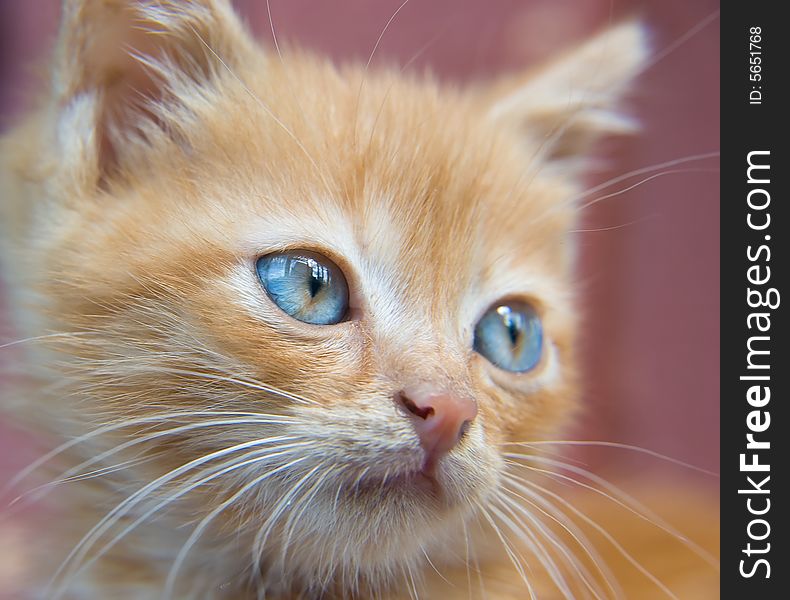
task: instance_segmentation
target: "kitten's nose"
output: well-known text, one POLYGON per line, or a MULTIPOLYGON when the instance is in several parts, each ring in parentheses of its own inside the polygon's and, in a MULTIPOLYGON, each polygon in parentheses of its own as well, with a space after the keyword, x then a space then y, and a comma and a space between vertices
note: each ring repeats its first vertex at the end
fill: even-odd
POLYGON ((438 460, 452 449, 462 438, 471 422, 477 416, 477 403, 472 398, 421 386, 404 389, 395 397, 412 416, 412 422, 426 455, 426 460, 422 470, 429 472, 434 469, 438 460))

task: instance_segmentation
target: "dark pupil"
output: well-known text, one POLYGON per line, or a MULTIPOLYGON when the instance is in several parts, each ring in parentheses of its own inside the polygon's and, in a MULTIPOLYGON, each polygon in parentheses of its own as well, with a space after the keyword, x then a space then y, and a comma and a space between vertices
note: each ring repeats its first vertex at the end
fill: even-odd
POLYGON ((329 275, 326 268, 311 260, 311 276, 309 282, 309 291, 312 298, 314 298, 323 288, 328 283, 329 275))
POLYGON ((520 329, 516 318, 515 320, 510 314, 505 317, 505 325, 508 329, 508 332, 513 346, 516 346, 520 335, 520 329))
POLYGON ((320 290, 322 286, 322 282, 313 275, 310 280, 310 285, 309 289, 311 297, 315 297, 320 290))

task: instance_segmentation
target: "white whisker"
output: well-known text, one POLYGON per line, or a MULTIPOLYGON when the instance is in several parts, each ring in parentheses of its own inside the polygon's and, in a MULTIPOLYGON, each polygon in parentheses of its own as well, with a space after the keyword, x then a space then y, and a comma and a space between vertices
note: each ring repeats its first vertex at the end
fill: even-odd
POLYGON ((273 424, 279 424, 292 422, 292 418, 284 415, 271 415, 263 413, 232 411, 178 411, 131 419, 105 425, 62 444, 39 458, 12 477, 0 491, 0 496, 14 487, 36 470, 57 456, 74 447, 105 434, 112 433, 125 428, 129 428, 140 425, 149 425, 189 417, 218 416, 226 416, 247 417, 243 419, 226 421, 210 421, 206 423, 195 423, 177 428, 155 433, 145 437, 131 440, 83 463, 65 473, 63 477, 69 477, 83 468, 105 459, 118 452, 130 447, 166 436, 188 431, 192 429, 217 425, 250 423, 273 424))
POLYGON ((198 524, 177 555, 166 579, 163 596, 170 599, 174 591, 178 573, 189 552, 203 532, 218 515, 229 507, 250 490, 258 485, 263 481, 276 474, 286 470, 307 459, 307 456, 302 456, 259 476, 246 484, 230 497, 213 510, 198 524))
POLYGON ((0 344, 0 350, 32 342, 41 341, 48 341, 54 339, 69 338, 90 335, 96 332, 84 331, 77 331, 75 332, 59 332, 34 336, 10 341, 0 344))
MULTIPOLYGON (((587 556, 595 567, 601 574, 614 597, 621 598, 625 596, 621 587, 617 584, 617 580, 605 561, 589 538, 585 535, 567 515, 539 494, 527 489, 522 486, 520 490, 521 493, 505 487, 504 490, 534 507, 553 521, 569 534, 587 556)), ((504 478, 510 482, 517 483, 521 481, 505 473, 504 478)))
POLYGON ((699 168, 695 169, 678 169, 662 171, 646 177, 631 185, 613 192, 602 195, 580 206, 577 210, 581 211, 602 201, 621 195, 655 179, 669 175, 689 173, 718 173, 719 169, 712 169, 699 168))
POLYGON ((565 579, 551 556, 543 545, 531 531, 527 528, 518 527, 518 518, 508 506, 504 502, 502 497, 498 496, 501 508, 510 515, 505 514, 495 506, 489 507, 509 529, 522 541, 541 564, 554 582, 558 589, 567 600, 573 600, 574 596, 569 588, 565 579), (514 516, 515 520, 509 517, 514 516))
POLYGON ((530 481, 523 480, 521 484, 512 483, 520 488, 524 486, 532 487, 560 502, 576 515, 595 529, 613 545, 623 557, 649 579, 667 595, 675 600, 679 600, 675 594, 662 582, 638 561, 604 528, 599 524, 577 509, 568 501, 544 487, 530 481))
POLYGON ((665 48, 659 52, 655 53, 647 63, 642 68, 643 72, 649 69, 662 60, 714 21, 720 17, 720 8, 710 14, 691 28, 665 48))
POLYGON ((530 600, 537 600, 531 583, 524 569, 524 560, 522 556, 517 557, 510 544, 486 509, 482 509, 480 513, 485 519, 491 527, 497 537, 503 545, 503 547, 511 562, 527 588, 529 594, 530 600))
POLYGON ((308 488, 297 503, 298 510, 292 509, 290 514, 284 525, 284 540, 282 546, 281 557, 281 561, 284 566, 286 562, 287 551, 291 543, 291 538, 294 531, 294 527, 309 506, 311 501, 322 488, 321 486, 338 467, 333 465, 323 473, 321 475, 310 488, 308 488))
MULTIPOLYGON (((604 488, 606 492, 583 482, 554 471, 542 470, 551 477, 559 478, 594 492, 612 501, 640 518, 664 531, 687 546, 691 550, 714 568, 719 569, 719 562, 712 554, 688 538, 643 504, 619 488, 603 478, 589 471, 564 462, 544 457, 525 455, 514 455, 509 453, 504 456, 512 458, 516 457, 524 459, 532 460, 567 470, 575 474, 586 478, 604 488)), ((536 468, 521 463, 514 463, 531 470, 536 468)))
POLYGON ((719 478, 719 474, 673 457, 642 447, 629 444, 598 440, 536 440, 538 441, 520 442, 508 442, 504 445, 511 445, 529 447, 531 448, 548 445, 582 446, 601 447, 626 450, 646 455, 695 471, 708 475, 712 477, 719 478))
POLYGON ((252 560, 253 567, 257 567, 260 563, 265 549, 265 544, 272 529, 297 492, 323 465, 319 464, 310 470, 295 483, 287 493, 282 496, 256 534, 253 545, 252 560))
MULTIPOLYGON (((523 505, 507 497, 500 497, 501 501, 509 506, 512 514, 516 517, 515 512, 519 512, 538 530, 548 542, 552 544, 565 559, 585 586, 597 599, 601 600, 603 595, 594 577, 578 558, 574 556, 567 546, 558 539, 542 524, 540 519, 523 505)), ((507 488, 503 488, 507 493, 525 502, 556 523, 564 530, 569 533, 574 540, 584 550, 588 557, 593 558, 578 538, 563 523, 523 496, 507 488)))
POLYGON ((584 191, 568 200, 568 204, 573 204, 611 186, 631 178, 648 174, 664 169, 670 168, 685 164, 720 157, 720 151, 713 151, 711 152, 701 153, 678 158, 635 169, 611 178, 584 191))
MULTIPOLYGON (((147 495, 180 475, 208 462, 228 455, 238 451, 263 445, 269 442, 268 438, 254 440, 235 445, 192 460, 185 464, 157 478, 136 491, 120 503, 102 518, 77 544, 69 553, 53 577, 53 582, 58 579, 68 564, 80 565, 90 549, 101 537, 107 531, 125 514, 133 507, 141 502, 147 495)), ((56 597, 61 596, 64 590, 61 586, 56 597)))
MULTIPOLYGON (((93 562, 139 525, 176 500, 216 479, 246 466, 257 465, 275 458, 280 458, 294 453, 292 449, 310 446, 311 442, 297 442, 299 443, 282 444, 269 447, 263 450, 258 450, 244 454, 240 457, 232 459, 214 467, 214 471, 210 475, 198 474, 188 479, 182 487, 149 509, 118 534, 103 547, 91 561, 93 562)), ((90 566, 86 563, 82 568, 90 566)), ((271 441, 280 441, 273 438, 271 441)))

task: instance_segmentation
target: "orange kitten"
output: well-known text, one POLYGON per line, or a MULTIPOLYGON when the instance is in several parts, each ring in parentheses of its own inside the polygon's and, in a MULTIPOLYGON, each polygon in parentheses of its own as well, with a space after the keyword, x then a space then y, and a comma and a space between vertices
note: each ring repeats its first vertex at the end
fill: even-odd
MULTIPOLYGON (((67 0, 48 91, 38 108, 2 139, 0 165, 5 269, 24 335, 45 336, 26 352, 32 386, 13 406, 16 416, 64 443, 42 466, 53 470, 55 515, 40 544, 35 587, 45 598, 459 598, 652 597, 671 576, 678 596, 700 598, 715 595, 715 572, 681 545, 650 561, 649 535, 671 541, 672 535, 638 519, 625 532, 646 545, 636 561, 651 565, 649 576, 620 557, 613 577, 585 540, 602 532, 561 520, 564 498, 518 464, 532 465, 521 442, 557 439, 576 410, 573 283, 575 205, 585 153, 598 137, 632 129, 616 106, 647 56, 641 26, 628 22, 603 33, 543 69, 462 93, 429 79, 332 63, 294 50, 281 58, 258 48, 225 1, 67 0)), ((708 535, 713 524, 698 520, 707 505, 701 500, 684 512, 708 535)), ((593 494, 574 505, 601 514, 593 494)), ((625 521, 620 507, 612 532, 625 521)))

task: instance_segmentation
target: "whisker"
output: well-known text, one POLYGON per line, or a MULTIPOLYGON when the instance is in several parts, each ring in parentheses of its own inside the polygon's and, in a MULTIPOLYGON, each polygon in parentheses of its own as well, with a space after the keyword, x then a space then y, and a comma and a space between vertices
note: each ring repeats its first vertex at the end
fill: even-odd
POLYGON ((239 490, 209 513, 196 527, 177 555, 167 577, 164 588, 164 598, 172 598, 178 573, 189 552, 199 538, 215 517, 225 510, 251 489, 270 477, 280 472, 284 471, 309 458, 308 456, 302 456, 257 477, 243 486, 239 490))
POLYGON ((309 441, 291 444, 282 444, 262 450, 253 451, 220 464, 211 475, 199 474, 191 478, 176 492, 165 498, 134 520, 108 542, 89 560, 81 563, 75 574, 88 568, 97 561, 122 539, 141 524, 161 510, 181 497, 210 482, 233 471, 237 471, 243 467, 257 464, 294 453, 292 449, 309 445, 309 441))
POLYGON ((212 460, 223 457, 238 451, 263 445, 269 442, 269 438, 263 438, 246 442, 229 447, 192 460, 185 464, 157 478, 136 491, 120 503, 102 518, 78 543, 69 553, 53 577, 53 582, 58 579, 67 565, 75 563, 79 565, 89 550, 120 518, 141 501, 151 492, 179 476, 195 468, 212 460))
POLYGON ((642 72, 646 71, 662 60, 668 55, 676 50, 695 35, 714 21, 720 17, 720 9, 717 9, 711 13, 662 50, 654 55, 642 68, 642 72))
POLYGON ((521 494, 513 490, 506 488, 509 493, 516 495, 526 502, 531 504, 546 514, 571 535, 590 559, 592 563, 601 574, 616 598, 624 598, 624 592, 617 579, 605 560, 600 554, 593 543, 567 514, 540 494, 521 485, 521 480, 505 474, 505 480, 517 485, 521 494), (540 507, 545 507, 545 511, 540 507))
MULTIPOLYGON (((488 596, 486 589, 483 574, 479 562, 478 557, 476 553, 472 553, 474 567, 477 574, 477 580, 479 589, 481 593, 482 598, 487 600, 488 596)), ((476 514, 475 522, 480 529, 481 527, 479 510, 476 514)))
MULTIPOLYGON (((383 97, 378 109, 372 125, 370 134, 368 139, 367 148, 371 148, 376 130, 385 106, 395 84, 393 81, 388 87, 383 97)), ((438 32, 427 42, 412 55, 409 60, 400 67, 399 73, 403 74, 430 46, 434 44, 439 37, 444 33, 444 30, 438 32)))
MULTIPOLYGON (((304 109, 300 101, 300 96, 296 91, 291 77, 283 56, 276 31, 272 14, 271 5, 270 0, 266 0, 266 10, 273 42, 281 65, 283 69, 286 81, 291 95, 298 109, 300 114, 304 119, 308 114, 304 109)), ((314 119, 310 118, 311 126, 315 129, 320 129, 314 119)))
POLYGON ((523 557, 517 558, 515 553, 510 544, 506 539, 504 535, 501 531, 486 509, 482 509, 480 513, 489 524, 500 541, 503 545, 504 549, 510 560, 526 586, 529 594, 530 600, 536 600, 534 590, 524 570, 523 557))
POLYGON ((312 476, 317 471, 324 465, 319 464, 309 471, 301 478, 297 481, 287 493, 282 496, 256 534, 253 545, 252 564, 254 568, 261 562, 265 548, 265 544, 272 529, 297 492, 312 476))
POLYGON ((369 56, 365 66, 365 71, 368 70, 375 54, 385 34, 392 23, 400 12, 411 0, 404 0, 398 7, 391 16, 380 33, 369 56))
POLYGON ((41 341, 47 341, 55 339, 84 336, 94 334, 97 332, 87 331, 79 331, 75 332, 59 332, 34 336, 10 341, 0 344, 0 350, 32 342, 41 341))
POLYGON ((132 467, 137 466, 156 459, 156 457, 147 456, 145 457, 137 457, 117 464, 99 468, 88 472, 71 475, 64 474, 58 479, 35 487, 18 496, 8 504, 10 508, 28 496, 32 495, 38 498, 41 493, 63 484, 71 483, 88 480, 117 472, 132 467))
POLYGON ((419 600, 419 595, 412 568, 411 564, 407 563, 406 567, 407 569, 408 578, 410 583, 409 591, 410 597, 414 600, 419 600))
POLYGON ((354 113, 354 123, 353 127, 354 137, 354 143, 356 144, 356 136, 360 102, 368 71, 377 50, 383 38, 391 24, 400 12, 411 0, 404 0, 391 16, 383 28, 379 35, 369 56, 364 68, 357 95, 354 113))
MULTIPOLYGON (((614 502, 652 525, 656 526, 683 543, 691 550, 710 565, 718 570, 719 562, 713 555, 688 538, 643 504, 621 489, 605 479, 587 470, 551 458, 526 455, 514 455, 520 458, 525 458, 568 470, 573 473, 586 478, 604 488, 609 493, 557 472, 543 470, 552 477, 557 477, 594 492, 614 502)), ((521 463, 514 463, 523 467, 533 470, 535 468, 521 463)), ((508 453, 506 456, 511 457, 515 456, 508 453)))
POLYGON ((270 26, 273 42, 281 64, 284 64, 284 60, 281 51, 276 33, 271 11, 270 0, 266 0, 266 4, 267 14, 270 26))
MULTIPOLYGON (((294 420, 290 417, 283 415, 271 415, 263 413, 232 411, 180 411, 154 415, 121 421, 100 427, 66 442, 45 454, 20 471, 6 483, 0 491, 0 497, 21 482, 36 470, 57 456, 77 445, 105 434, 140 425, 153 424, 185 417, 220 416, 243 416, 249 419, 236 421, 240 423, 288 423, 294 420)), ((115 449, 122 450, 137 444, 153 440, 173 432, 177 433, 187 431, 188 427, 197 428, 205 425, 194 423, 183 427, 156 433, 151 437, 128 441, 115 449)), ((111 456, 115 451, 108 451, 81 464, 76 469, 80 469, 111 456)), ((218 422, 210 421, 205 427, 218 422)), ((228 423, 223 421, 218 424, 228 423)))
POLYGON ((315 496, 321 489, 321 487, 331 474, 339 468, 335 465, 326 470, 316 481, 310 488, 308 488, 297 503, 298 510, 292 510, 284 526, 285 537, 282 548, 281 561, 283 565, 286 563, 287 551, 291 542, 291 537, 293 534, 295 522, 297 523, 315 496))
MULTIPOLYGON (((593 586, 590 582, 596 580, 586 567, 576 558, 570 552, 566 545, 553 537, 540 522, 540 520, 528 510, 517 502, 502 497, 502 500, 508 502, 514 510, 518 510, 543 533, 544 537, 552 543, 569 562, 587 587, 596 598, 601 598, 600 589, 598 585, 593 586)), ((592 555, 576 534, 571 531, 563 522, 544 510, 531 500, 509 488, 503 487, 504 491, 528 504, 553 521, 569 534, 591 560, 594 565, 601 557, 592 555)), ((607 581, 610 591, 614 592, 614 588, 607 581)), ((600 570, 605 579, 605 574, 600 570)))
POLYGON ((249 381, 237 378, 183 369, 167 367, 146 367, 145 372, 158 372, 197 377, 209 380, 214 380, 232 383, 258 391, 270 393, 277 397, 304 404, 318 404, 317 402, 298 395, 293 394, 263 383, 255 381, 249 381))
POLYGON ((666 169, 678 166, 692 162, 696 162, 719 157, 721 153, 718 151, 708 152, 685 156, 638 168, 611 178, 601 183, 589 188, 568 200, 568 204, 573 204, 607 188, 631 178, 648 174, 653 173, 662 169, 666 169))
POLYGON ((456 587, 444 576, 440 572, 430 559, 424 547, 420 545, 420 549, 424 557, 429 565, 433 570, 439 577, 441 579, 451 587, 456 587))
POLYGON ((551 556, 545 547, 529 529, 520 527, 517 523, 518 518, 504 502, 501 495, 496 498, 500 501, 501 508, 516 519, 515 521, 494 506, 489 507, 519 539, 523 541, 541 564, 564 597, 568 600, 574 600, 573 594, 569 588, 565 579, 551 556))
POLYGON ((467 583, 467 592, 470 599, 472 596, 472 581, 470 565, 470 545, 467 521, 462 519, 462 527, 464 539, 465 557, 465 563, 467 583))
MULTIPOLYGON (((530 177, 525 184, 525 193, 529 190, 538 176, 549 162, 543 159, 553 150, 555 144, 574 123, 579 115, 585 113, 587 101, 595 91, 591 88, 582 88, 581 96, 574 99, 574 90, 572 86, 567 91, 567 98, 565 102, 565 110, 560 112, 560 116, 556 119, 527 162, 533 167, 524 172, 511 192, 510 197, 521 186, 526 174, 530 173, 530 177), (575 101, 576 106, 572 107, 575 101)), ((534 221, 538 222, 554 213, 565 205, 562 204, 545 212, 534 221)), ((595 64, 595 71, 599 71, 603 66, 603 60, 605 53, 601 52, 595 64)), ((609 24, 611 27, 613 16, 613 0, 609 7, 609 24)), ((567 204, 575 204, 574 200, 567 204)), ((610 43, 607 38, 606 44, 610 43)))
POLYGON ((626 450, 646 455, 655 458, 695 471, 708 475, 715 478, 720 478, 719 474, 714 472, 670 456, 642 447, 624 443, 614 442, 599 440, 538 440, 527 442, 506 442, 505 445, 511 445, 529 447, 536 447, 546 445, 585 446, 601 447, 626 450))
MULTIPOLYGON (((567 204, 574 204, 578 201, 598 191, 625 179, 660 169, 678 165, 686 162, 719 156, 719 152, 713 152, 694 156, 682 158, 637 170, 628 174, 618 176, 590 189, 571 199, 567 204)), ((716 10, 672 43, 643 64, 639 71, 640 76, 695 35, 719 16, 721 10, 716 10)), ((546 148, 550 148, 553 141, 560 137, 572 122, 579 111, 574 109, 565 119, 565 123, 558 122, 539 146, 533 160, 538 165, 532 180, 543 167, 545 163, 540 159, 546 148)), ((570 96, 568 102, 570 105, 570 96)))
POLYGON ((602 201, 621 195, 655 179, 675 174, 694 173, 718 173, 720 169, 711 169, 699 168, 697 169, 678 169, 663 171, 646 177, 631 185, 613 192, 598 197, 578 207, 579 212, 602 201))
POLYGON ((649 579, 667 595, 675 600, 680 600, 670 589, 638 561, 608 532, 602 526, 574 507, 571 503, 544 487, 534 482, 524 480, 520 484, 512 483, 522 488, 522 484, 536 489, 560 502, 572 512, 591 526, 609 541, 620 553, 623 557, 649 579))
POLYGON ((646 222, 647 221, 658 216, 657 213, 650 215, 624 223, 617 225, 603 227, 569 230, 569 234, 588 233, 594 233, 612 231, 622 229, 646 222))

